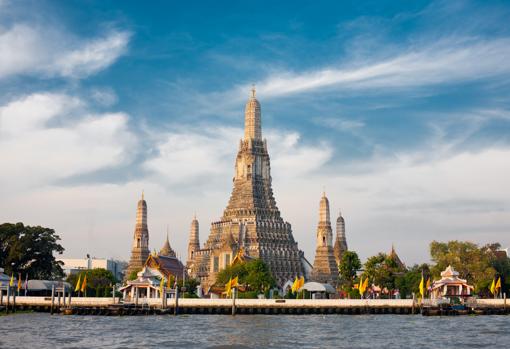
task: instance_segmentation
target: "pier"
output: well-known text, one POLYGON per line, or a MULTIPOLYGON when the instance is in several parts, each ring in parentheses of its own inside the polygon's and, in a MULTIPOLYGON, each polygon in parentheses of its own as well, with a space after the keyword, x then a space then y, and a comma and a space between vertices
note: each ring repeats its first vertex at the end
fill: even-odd
MULTIPOLYGON (((9 311, 14 313, 16 310, 58 313, 69 315, 102 315, 117 316, 140 315, 215 314, 233 315, 240 314, 295 315, 318 314, 339 314, 350 315, 373 314, 399 314, 403 315, 420 314, 427 316, 463 315, 474 314, 478 315, 505 314, 510 313, 506 303, 506 299, 491 299, 477 300, 463 308, 442 304, 438 305, 427 301, 422 304, 412 299, 399 300, 379 299, 235 299, 206 299, 180 298, 177 302, 175 298, 159 299, 142 299, 138 304, 121 302, 120 298, 73 297, 64 303, 64 298, 40 297, 28 297, 18 296, 15 303, 10 302, 9 311)), ((5 309, 6 304, 0 305, 5 309)))

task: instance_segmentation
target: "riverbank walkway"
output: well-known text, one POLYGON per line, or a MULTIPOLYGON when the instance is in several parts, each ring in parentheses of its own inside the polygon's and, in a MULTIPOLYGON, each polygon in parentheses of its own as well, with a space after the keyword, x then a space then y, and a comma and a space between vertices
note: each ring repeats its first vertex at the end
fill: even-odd
POLYGON ((471 303, 463 309, 448 308, 431 300, 426 300, 422 305, 418 300, 408 299, 254 299, 198 299, 194 298, 140 299, 138 304, 122 302, 121 298, 103 297, 65 297, 31 297, 17 296, 14 302, 12 297, 8 305, 5 298, 0 306, 8 311, 23 310, 29 310, 56 313, 90 315, 130 315, 153 314, 295 314, 411 314, 436 315, 489 314, 509 314, 506 299, 478 299, 471 303))

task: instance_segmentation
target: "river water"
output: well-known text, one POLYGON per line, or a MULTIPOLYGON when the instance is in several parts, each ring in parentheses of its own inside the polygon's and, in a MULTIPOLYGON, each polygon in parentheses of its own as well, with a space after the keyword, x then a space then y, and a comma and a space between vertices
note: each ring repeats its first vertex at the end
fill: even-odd
POLYGON ((494 348, 510 348, 510 316, 423 317, 419 315, 360 315, 356 316, 340 315, 308 315, 304 316, 246 315, 230 316, 220 315, 143 316, 119 317, 50 315, 43 313, 32 313, 0 316, 0 348, 166 348, 170 347, 181 348, 333 348, 482 348, 490 346, 494 348))

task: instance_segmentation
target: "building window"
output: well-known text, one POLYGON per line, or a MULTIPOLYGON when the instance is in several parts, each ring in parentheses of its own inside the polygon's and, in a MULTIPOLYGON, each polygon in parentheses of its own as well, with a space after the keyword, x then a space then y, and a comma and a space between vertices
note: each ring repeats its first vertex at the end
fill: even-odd
POLYGON ((217 256, 215 256, 213 260, 213 272, 218 272, 219 270, 219 257, 217 256))
POLYGON ((230 265, 230 261, 231 255, 229 254, 225 254, 225 268, 229 266, 230 265))
POLYGON ((140 239, 137 239, 137 246, 139 249, 140 245, 140 239))

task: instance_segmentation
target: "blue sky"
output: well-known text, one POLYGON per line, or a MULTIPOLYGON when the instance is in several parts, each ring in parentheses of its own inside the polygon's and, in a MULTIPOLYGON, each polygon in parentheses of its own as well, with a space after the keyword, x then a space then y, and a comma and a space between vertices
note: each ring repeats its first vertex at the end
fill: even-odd
POLYGON ((262 106, 263 132, 268 139, 275 196, 283 217, 292 224, 295 237, 312 262, 320 194, 325 187, 335 215, 341 210, 347 222, 348 244, 364 258, 395 246, 407 264, 428 260, 429 241, 459 239, 483 243, 497 241, 509 247, 510 207, 510 99, 510 3, 503 1, 435 1, 227 2, 203 3, 114 1, 22 1, 0 0, 0 139, 1 183, 0 220, 52 226, 61 234, 68 257, 90 254, 100 257, 129 258, 136 202, 143 188, 148 202, 152 249, 161 247, 168 226, 172 245, 184 255, 190 221, 196 210, 201 226, 201 242, 206 239, 210 223, 220 217, 229 197, 235 155, 242 133, 244 104, 254 83, 262 106))

